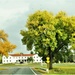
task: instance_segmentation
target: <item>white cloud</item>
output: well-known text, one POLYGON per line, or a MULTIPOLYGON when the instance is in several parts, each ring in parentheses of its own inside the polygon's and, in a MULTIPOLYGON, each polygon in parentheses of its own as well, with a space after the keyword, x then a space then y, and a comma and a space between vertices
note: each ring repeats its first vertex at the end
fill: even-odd
POLYGON ((24 13, 29 10, 29 5, 22 0, 1 0, 3 1, 0 0, 0 25, 7 20, 17 16, 18 15, 20 15, 24 13))
POLYGON ((30 14, 33 13, 38 10, 46 10, 54 13, 55 14, 56 14, 60 11, 64 11, 69 15, 75 15, 75 9, 73 9, 75 6, 75 0, 26 0, 30 5, 30 14))

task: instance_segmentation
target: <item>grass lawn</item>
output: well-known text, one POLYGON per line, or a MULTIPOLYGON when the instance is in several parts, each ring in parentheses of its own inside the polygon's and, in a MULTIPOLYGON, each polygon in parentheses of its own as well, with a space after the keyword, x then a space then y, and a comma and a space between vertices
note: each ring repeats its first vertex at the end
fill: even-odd
POLYGON ((27 64, 6 64, 0 65, 0 68, 4 67, 2 68, 6 67, 10 68, 8 67, 32 67, 33 69, 38 71, 41 72, 42 75, 75 75, 75 63, 59 63, 53 64, 53 69, 48 71, 50 72, 48 73, 46 72, 47 66, 48 65, 44 64, 43 65, 39 63, 31 63, 27 64), (41 69, 46 69, 44 70, 41 69))
POLYGON ((55 63, 57 64, 53 64, 53 69, 48 71, 50 72, 48 73, 44 70, 40 69, 43 68, 47 69, 47 65, 45 63, 43 66, 39 65, 41 66, 36 66, 35 70, 39 71, 39 73, 40 71, 42 75, 75 75, 75 63, 55 63))
MULTIPOLYGON (((53 69, 48 71, 50 72, 48 73, 44 71, 41 71, 43 75, 51 75, 49 74, 54 75, 75 75, 75 63, 61 63, 59 64, 60 63, 54 64, 53 65, 53 69)), ((38 70, 40 71, 39 68, 38 70)))
POLYGON ((0 68, 0 70, 6 70, 6 68, 0 68))

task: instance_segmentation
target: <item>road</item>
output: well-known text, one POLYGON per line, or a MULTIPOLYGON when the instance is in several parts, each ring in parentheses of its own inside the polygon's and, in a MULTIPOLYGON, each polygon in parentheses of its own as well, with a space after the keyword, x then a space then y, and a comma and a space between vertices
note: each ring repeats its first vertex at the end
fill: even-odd
POLYGON ((12 68, 8 68, 10 69, 0 71, 0 75, 42 75, 40 74, 38 73, 40 72, 35 72, 32 68, 26 67, 15 67, 17 68, 13 67, 12 68))

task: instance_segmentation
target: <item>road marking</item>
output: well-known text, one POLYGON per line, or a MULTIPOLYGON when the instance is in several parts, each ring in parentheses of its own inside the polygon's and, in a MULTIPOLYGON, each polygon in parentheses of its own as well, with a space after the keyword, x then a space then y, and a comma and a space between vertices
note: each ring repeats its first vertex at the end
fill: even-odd
POLYGON ((34 71, 30 68, 32 72, 36 75, 37 75, 34 71))

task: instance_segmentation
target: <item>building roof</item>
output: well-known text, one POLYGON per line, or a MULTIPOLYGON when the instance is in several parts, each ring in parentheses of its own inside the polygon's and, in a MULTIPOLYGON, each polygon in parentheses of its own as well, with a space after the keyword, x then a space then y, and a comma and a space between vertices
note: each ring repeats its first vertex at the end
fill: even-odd
POLYGON ((32 56, 36 54, 34 54, 9 54, 12 56, 32 56))

